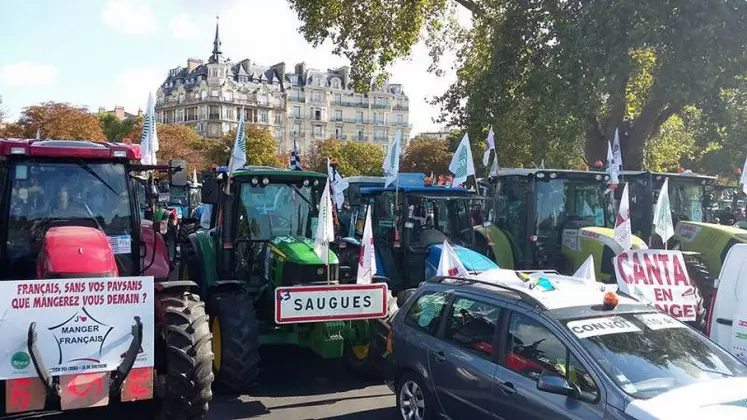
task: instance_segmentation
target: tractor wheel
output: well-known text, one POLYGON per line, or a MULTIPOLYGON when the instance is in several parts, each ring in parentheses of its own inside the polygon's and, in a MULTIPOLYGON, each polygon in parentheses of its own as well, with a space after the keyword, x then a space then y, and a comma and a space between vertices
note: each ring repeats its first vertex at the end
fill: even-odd
POLYGON ((180 228, 178 232, 177 242, 182 248, 188 241, 188 236, 193 233, 199 230, 200 226, 198 223, 190 223, 186 224, 183 224, 180 228))
POLYGON ((164 350, 163 370, 159 372, 159 382, 163 381, 159 395, 161 402, 160 419, 205 419, 212 396, 211 387, 214 377, 211 367, 213 356, 211 348, 211 336, 204 302, 195 294, 184 292, 157 295, 157 311, 158 327, 164 350))
POLYGON ((213 350, 215 357, 213 364, 213 368, 216 373, 216 383, 222 388, 231 392, 242 392, 247 390, 255 384, 259 373, 259 327, 252 297, 247 293, 239 292, 217 293, 211 297, 209 307, 211 318, 210 324, 213 335, 213 350))
POLYGON ((688 323, 700 332, 705 332, 708 315, 710 308, 711 300, 714 291, 715 279, 711 276, 710 272, 704 263, 699 257, 690 255, 684 258, 687 271, 691 280, 694 284, 698 293, 698 308, 696 320, 688 323))

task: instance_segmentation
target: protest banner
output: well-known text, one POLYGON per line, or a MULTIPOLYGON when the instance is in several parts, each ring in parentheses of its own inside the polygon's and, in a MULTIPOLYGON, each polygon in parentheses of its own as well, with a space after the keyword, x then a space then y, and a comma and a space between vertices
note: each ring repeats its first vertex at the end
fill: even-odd
POLYGON ((681 251, 655 250, 624 251, 613 259, 619 291, 641 301, 653 304, 658 309, 681 321, 692 321, 696 319, 698 306, 695 287, 690 280, 681 251))
POLYGON ((140 317, 143 327, 141 349, 137 356, 134 368, 152 367, 154 362, 154 277, 96 278, 50 279, 0 282, 0 307, 5 308, 0 328, 0 336, 4 337, 0 345, 0 380, 37 377, 28 349, 28 333, 30 324, 36 321, 37 345, 43 362, 52 375, 85 374, 115 370, 123 358, 132 340, 132 327, 135 323, 135 316, 140 317))

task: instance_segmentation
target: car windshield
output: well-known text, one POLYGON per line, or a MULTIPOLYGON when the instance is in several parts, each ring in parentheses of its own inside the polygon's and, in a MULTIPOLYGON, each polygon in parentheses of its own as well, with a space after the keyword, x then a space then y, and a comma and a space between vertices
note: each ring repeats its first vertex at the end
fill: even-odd
POLYGON ((264 187, 261 183, 254 185, 244 181, 240 187, 240 200, 238 220, 238 238, 254 241, 268 241, 274 237, 285 235, 295 235, 309 237, 314 233, 317 221, 317 208, 323 186, 321 182, 318 187, 304 186, 300 183, 271 183, 264 187))
MULTIPOLYGON (((671 211, 676 220, 684 220, 700 222, 703 221, 703 211, 704 189, 702 184, 687 180, 678 180, 675 176, 669 179, 669 194, 671 211)), ((654 202, 655 203, 658 196, 658 190, 654 202)))
POLYGON ((8 212, 8 229, 6 241, 7 261, 11 277, 28 278, 33 275, 33 266, 45 233, 51 227, 62 224, 70 224, 88 226, 103 230, 112 239, 112 244, 119 244, 113 249, 119 262, 123 264, 122 258, 130 260, 132 226, 134 225, 131 212, 126 170, 123 164, 109 163, 67 162, 39 161, 18 162, 12 168, 11 194, 8 212))
POLYGON ((686 325, 662 313, 654 312, 569 320, 565 322, 566 327, 579 338, 582 345, 605 373, 627 394, 638 399, 648 399, 669 391, 695 383, 733 376, 747 376, 747 367, 737 359, 686 325))
POLYGON ((539 236, 543 236, 564 226, 566 222, 576 220, 585 220, 590 222, 595 226, 603 227, 611 225, 612 213, 604 194, 605 186, 602 182, 593 179, 585 180, 576 180, 560 178, 550 179, 551 180, 538 179, 535 186, 536 193, 535 200, 537 231, 539 236))

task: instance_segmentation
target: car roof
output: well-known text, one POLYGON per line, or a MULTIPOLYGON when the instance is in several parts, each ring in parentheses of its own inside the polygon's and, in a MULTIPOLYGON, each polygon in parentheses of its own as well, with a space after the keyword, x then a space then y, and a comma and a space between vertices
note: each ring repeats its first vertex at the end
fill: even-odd
POLYGON ((653 312, 655 308, 639 302, 633 298, 618 294, 619 304, 613 309, 603 308, 603 299, 607 292, 617 293, 617 286, 604 284, 570 276, 565 276, 549 271, 518 271, 502 269, 493 269, 469 278, 441 276, 431 279, 425 282, 440 290, 461 290, 475 294, 496 298, 514 303, 523 304, 526 308, 540 311, 555 319, 564 319, 624 313, 653 312), (541 280, 546 281, 553 285, 553 290, 546 290, 541 287, 530 287, 541 280))

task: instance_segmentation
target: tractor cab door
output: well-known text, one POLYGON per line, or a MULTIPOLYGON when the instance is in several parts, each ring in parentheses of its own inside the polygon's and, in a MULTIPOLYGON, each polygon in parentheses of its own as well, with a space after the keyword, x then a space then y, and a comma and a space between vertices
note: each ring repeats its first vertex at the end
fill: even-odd
POLYGON ((406 260, 401 247, 395 245, 395 239, 399 239, 396 232, 398 228, 395 223, 395 197, 393 192, 386 191, 375 196, 373 204, 373 213, 372 217, 373 225, 373 233, 375 245, 375 249, 378 256, 377 263, 381 262, 383 273, 377 268, 377 274, 387 276, 390 280, 390 285, 392 290, 396 292, 402 289, 403 281, 403 270, 399 267, 405 267, 406 260))

